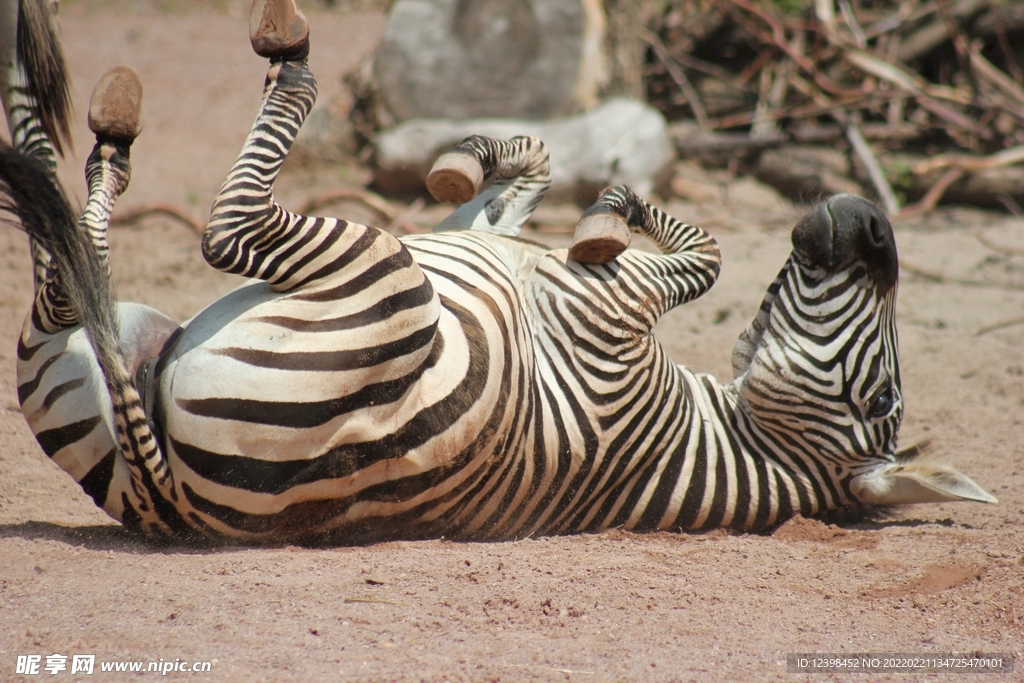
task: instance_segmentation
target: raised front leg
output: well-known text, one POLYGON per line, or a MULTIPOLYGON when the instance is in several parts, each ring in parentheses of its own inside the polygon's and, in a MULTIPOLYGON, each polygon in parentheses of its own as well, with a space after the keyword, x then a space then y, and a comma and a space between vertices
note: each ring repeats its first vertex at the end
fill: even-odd
POLYGON ((517 236, 550 186, 549 153, 543 142, 536 138, 521 136, 505 141, 474 135, 462 141, 454 150, 439 157, 426 181, 427 188, 438 201, 464 204, 433 229, 439 231, 470 229, 500 235, 517 236), (482 184, 492 179, 494 183, 480 194, 482 184))
MULTIPOLYGON (((605 189, 595 204, 585 211, 576 228, 576 240, 570 251, 570 258, 598 269, 602 263, 608 263, 607 269, 615 264, 622 275, 609 279, 610 287, 627 274, 644 285, 644 293, 633 291, 632 300, 624 303, 631 309, 644 310, 651 326, 668 310, 702 295, 715 283, 720 270, 720 251, 714 238, 701 228, 683 223, 645 201, 624 185, 605 189), (639 233, 653 241, 662 251, 661 255, 649 254, 633 250, 620 254, 628 245, 631 232, 639 233), (624 243, 622 250, 608 245, 624 243), (581 240, 581 235, 590 236, 590 240, 581 240)), ((621 296, 629 296, 624 290, 621 296)))

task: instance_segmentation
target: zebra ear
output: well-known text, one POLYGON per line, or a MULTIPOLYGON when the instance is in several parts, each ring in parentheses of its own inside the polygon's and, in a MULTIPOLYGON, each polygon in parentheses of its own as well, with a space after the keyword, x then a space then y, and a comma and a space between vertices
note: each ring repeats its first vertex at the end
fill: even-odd
POLYGON ((860 502, 882 505, 894 505, 965 500, 978 502, 997 503, 997 499, 983 489, 970 478, 949 466, 926 463, 908 463, 904 464, 890 464, 852 478, 850 489, 860 502))

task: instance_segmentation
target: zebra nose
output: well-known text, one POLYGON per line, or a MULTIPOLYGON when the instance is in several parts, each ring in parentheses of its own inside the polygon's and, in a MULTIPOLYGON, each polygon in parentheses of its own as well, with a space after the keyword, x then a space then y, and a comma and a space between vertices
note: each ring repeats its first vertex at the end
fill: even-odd
POLYGON ((885 214, 870 201, 854 195, 845 194, 835 196, 814 208, 795 228, 793 234, 793 246, 802 257, 813 265, 834 271, 844 268, 854 261, 860 261, 867 265, 869 271, 876 284, 886 290, 895 283, 898 275, 898 262, 892 228, 885 214))

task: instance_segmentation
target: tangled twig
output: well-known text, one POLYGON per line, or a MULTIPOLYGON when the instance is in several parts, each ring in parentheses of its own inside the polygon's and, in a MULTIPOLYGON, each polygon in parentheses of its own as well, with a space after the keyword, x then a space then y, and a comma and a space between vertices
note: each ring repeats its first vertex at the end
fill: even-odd
POLYGON ((347 201, 359 203, 375 212, 384 220, 391 221, 399 214, 399 209, 379 195, 361 188, 336 188, 310 199, 298 209, 298 213, 305 215, 311 215, 322 208, 338 202, 347 201))
MULTIPOLYGON (((755 169, 757 150, 783 142, 830 141, 844 137, 866 173, 858 182, 871 182, 889 213, 897 209, 897 191, 918 202, 903 209, 909 214, 928 212, 945 198, 1006 206, 1012 212, 1020 207, 1024 186, 1017 170, 991 171, 1024 163, 1024 71, 1019 67, 1012 47, 1024 38, 1024 23, 999 19, 1023 13, 986 0, 933 0, 903 3, 887 0, 869 4, 840 0, 816 0, 800 9, 760 0, 726 0, 721 3, 697 0, 668 0, 668 8, 653 21, 644 37, 648 46, 647 69, 650 100, 672 120, 689 111, 707 137, 729 130, 732 136, 767 140, 751 144, 715 137, 717 151, 733 143, 755 169), (821 134, 823 116, 837 120, 836 130, 821 134), (956 182, 969 175, 971 182, 956 182), (708 55, 722 55, 721 62, 708 55)), ((676 140, 682 154, 690 147, 707 147, 705 140, 676 140)))

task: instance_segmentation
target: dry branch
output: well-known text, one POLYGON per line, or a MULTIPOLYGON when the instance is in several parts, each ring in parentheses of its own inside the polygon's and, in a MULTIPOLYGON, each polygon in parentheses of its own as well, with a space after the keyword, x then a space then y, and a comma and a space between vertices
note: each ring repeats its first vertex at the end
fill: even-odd
POLYGON ((964 175, 964 171, 955 168, 947 171, 939 179, 917 204, 907 206, 901 211, 901 215, 905 217, 912 215, 923 215, 933 211, 950 186, 964 175))
POLYGON ((864 164, 871 180, 877 191, 887 213, 894 216, 900 211, 900 205, 879 163, 860 130, 857 121, 859 117, 851 116, 846 128, 846 135, 855 152, 864 164))
POLYGON ((656 35, 648 31, 643 31, 641 36, 651 47, 675 82, 679 85, 693 112, 701 128, 706 130, 708 123, 707 115, 698 95, 683 71, 677 67, 668 51, 656 35))
POLYGON ((154 203, 121 212, 111 218, 110 225, 130 225, 138 222, 145 218, 156 215, 160 215, 171 218, 185 225, 198 235, 202 235, 206 227, 193 218, 186 212, 171 205, 160 203, 154 203))
POLYGON ((1020 256, 1024 256, 1024 249, 1021 249, 998 244, 990 240, 983 234, 979 232, 974 235, 982 245, 1001 254, 1007 254, 1020 256))
POLYGON ((976 337, 980 337, 997 330, 1019 325, 1024 325, 1024 318, 1014 318, 1016 319, 1011 319, 980 328, 975 334, 976 337))
MULTIPOLYGON (((911 62, 924 56, 949 39, 948 25, 942 16, 938 16, 910 33, 902 41, 896 57, 900 62, 911 62)), ((963 21, 984 9, 988 3, 984 0, 962 0, 951 8, 949 14, 956 21, 963 21)))
POLYGON ((1024 144, 989 156, 983 157, 955 154, 941 155, 922 162, 914 166, 913 170, 915 174, 922 175, 941 169, 953 167, 966 172, 974 173, 989 169, 1012 165, 1024 161, 1024 144))
POLYGON ((314 214, 318 210, 326 206, 343 201, 349 201, 359 203, 377 213, 385 220, 392 221, 399 215, 399 209, 382 197, 368 190, 351 188, 340 188, 329 191, 310 199, 298 209, 298 213, 306 215, 314 214))

